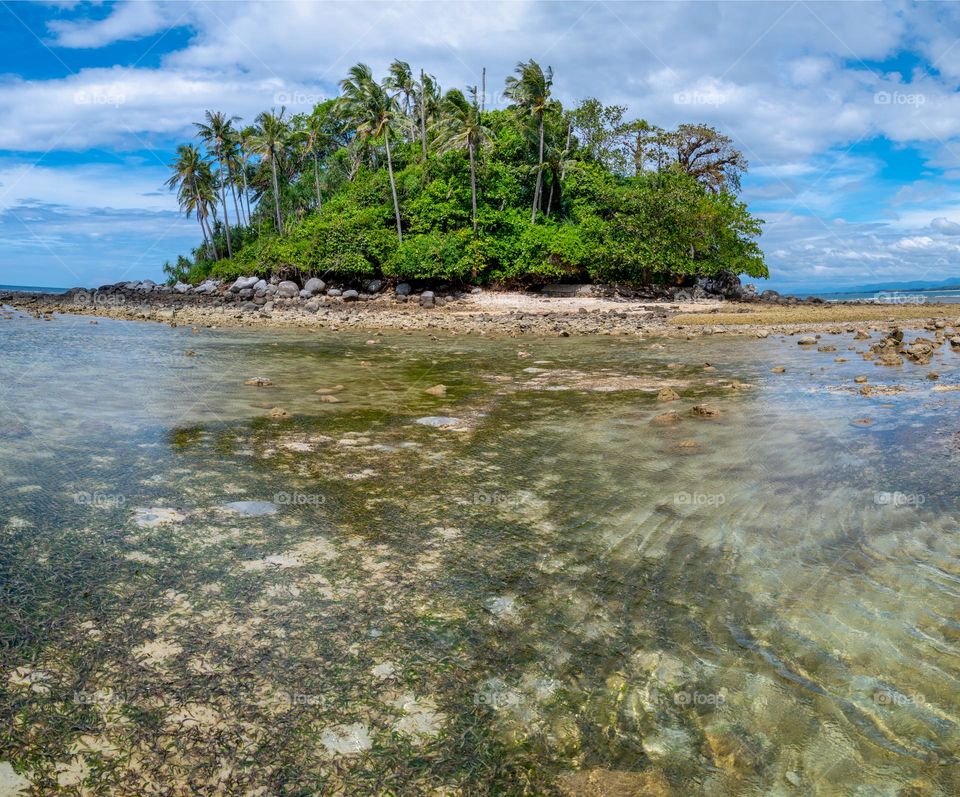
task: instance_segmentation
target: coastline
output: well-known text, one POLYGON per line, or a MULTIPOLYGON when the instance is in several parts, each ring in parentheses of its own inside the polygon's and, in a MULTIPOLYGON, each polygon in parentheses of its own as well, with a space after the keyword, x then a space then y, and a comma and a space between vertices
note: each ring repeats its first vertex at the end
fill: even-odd
POLYGON ((414 301, 399 303, 385 293, 354 302, 337 297, 275 299, 266 307, 247 304, 228 292, 205 295, 164 291, 143 293, 134 290, 92 291, 74 289, 60 294, 0 291, 0 304, 35 315, 74 314, 108 318, 207 327, 298 328, 337 331, 343 329, 375 331, 429 331, 482 336, 574 336, 595 335, 679 337, 725 334, 764 337, 769 334, 834 333, 857 331, 882 332, 898 327, 910 329, 960 328, 960 308, 952 304, 912 304, 818 303, 796 300, 784 303, 714 299, 686 301, 598 296, 551 297, 517 292, 485 292, 449 295, 430 307, 414 301))

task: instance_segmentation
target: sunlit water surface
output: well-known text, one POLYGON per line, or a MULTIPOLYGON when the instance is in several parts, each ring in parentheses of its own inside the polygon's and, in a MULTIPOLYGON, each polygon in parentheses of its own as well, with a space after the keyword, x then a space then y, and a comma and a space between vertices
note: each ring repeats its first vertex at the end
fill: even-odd
POLYGON ((960 568, 956 516, 959 392, 933 388, 960 384, 957 358, 945 347, 929 367, 880 368, 860 358, 850 335, 824 337, 836 353, 797 346, 794 339, 637 340, 633 339, 468 340, 453 336, 344 334, 202 330, 79 318, 44 321, 15 315, 0 328, 0 794, 425 794, 960 795, 960 568), (853 377, 905 389, 885 396, 862 397, 853 377), (718 408, 719 418, 693 415, 693 404, 718 408), (662 386, 673 386, 680 400, 656 401, 662 386), (416 422, 429 417, 455 418, 443 427, 416 422), (243 384, 258 375, 273 380, 268 388, 243 384))

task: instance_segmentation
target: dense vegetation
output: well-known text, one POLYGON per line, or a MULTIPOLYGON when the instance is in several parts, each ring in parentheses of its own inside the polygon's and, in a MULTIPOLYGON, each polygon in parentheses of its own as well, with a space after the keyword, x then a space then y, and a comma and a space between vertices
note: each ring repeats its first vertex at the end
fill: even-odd
POLYGON ((177 191, 182 210, 197 220, 204 240, 192 255, 164 268, 171 281, 258 274, 338 276, 345 280, 371 275, 450 282, 534 283, 567 278, 644 284, 675 282, 725 271, 759 277, 768 275, 757 241, 761 224, 736 197, 747 163, 728 137, 709 127, 690 124, 668 131, 625 117, 626 108, 588 99, 569 111, 551 96, 553 73, 532 61, 519 64, 505 84, 506 109, 486 109, 476 89, 441 91, 434 77, 397 60, 379 83, 366 65, 357 64, 341 84, 341 96, 318 104, 309 114, 288 116, 283 108, 259 114, 253 126, 241 127, 237 118, 211 112, 195 127, 203 149, 191 143, 179 146, 169 185, 177 191))

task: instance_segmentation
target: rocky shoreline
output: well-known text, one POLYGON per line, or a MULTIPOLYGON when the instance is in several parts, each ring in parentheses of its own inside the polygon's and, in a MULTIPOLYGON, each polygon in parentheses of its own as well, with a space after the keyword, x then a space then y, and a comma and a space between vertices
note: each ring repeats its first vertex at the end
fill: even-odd
POLYGON ((0 292, 0 303, 44 318, 61 313, 199 326, 256 326, 372 330, 431 330, 470 335, 544 336, 627 335, 682 337, 729 333, 763 337, 775 333, 889 331, 895 327, 938 329, 953 325, 958 309, 947 305, 901 306, 824 302, 816 297, 801 299, 766 291, 758 295, 752 285, 742 286, 736 277, 701 280, 691 289, 662 289, 644 294, 615 286, 549 285, 537 293, 513 293, 482 290, 416 290, 408 283, 388 287, 380 280, 368 280, 353 288, 332 287, 315 277, 301 285, 290 280, 266 280, 251 276, 226 284, 210 279, 195 287, 180 283, 170 287, 147 280, 106 285, 94 290, 75 288, 63 294, 0 292))

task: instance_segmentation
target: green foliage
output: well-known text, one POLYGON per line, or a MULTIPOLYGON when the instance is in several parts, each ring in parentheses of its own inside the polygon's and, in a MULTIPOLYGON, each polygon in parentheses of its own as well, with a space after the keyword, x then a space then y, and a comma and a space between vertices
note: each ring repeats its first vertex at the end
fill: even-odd
POLYGON ((288 118, 281 112, 261 113, 254 128, 226 128, 221 137, 208 136, 206 159, 196 147, 180 147, 171 180, 186 213, 196 218, 204 240, 192 255, 164 268, 170 279, 196 282, 210 275, 228 280, 243 274, 335 274, 344 279, 374 275, 408 279, 528 284, 567 279, 633 283, 674 283, 724 271, 764 278, 768 273, 757 241, 762 225, 734 195, 747 164, 728 137, 709 127, 688 124, 666 132, 640 119, 625 119, 625 109, 590 98, 568 112, 551 96, 552 71, 533 62, 520 63, 507 85, 510 108, 481 112, 474 91, 441 93, 435 78, 398 60, 379 84, 366 66, 356 65, 342 84, 342 97, 319 104, 311 113, 288 118), (242 224, 217 180, 227 178, 250 211, 242 224), (220 259, 228 250, 221 206, 225 195, 231 220, 232 259, 220 259), (226 167, 210 169, 219 154, 226 167))

